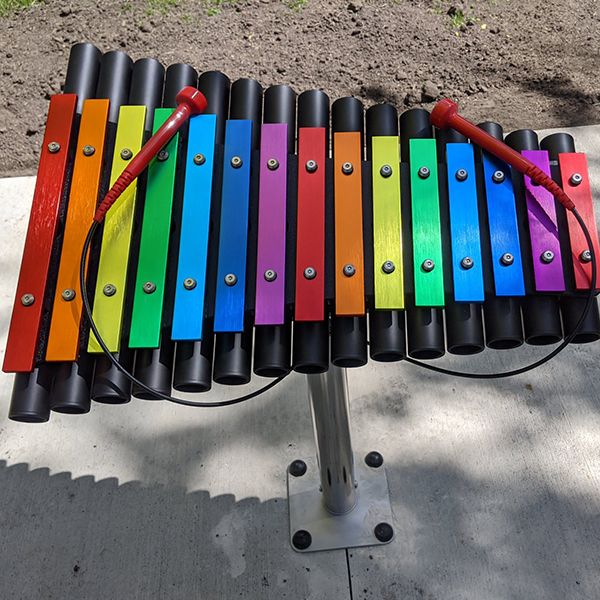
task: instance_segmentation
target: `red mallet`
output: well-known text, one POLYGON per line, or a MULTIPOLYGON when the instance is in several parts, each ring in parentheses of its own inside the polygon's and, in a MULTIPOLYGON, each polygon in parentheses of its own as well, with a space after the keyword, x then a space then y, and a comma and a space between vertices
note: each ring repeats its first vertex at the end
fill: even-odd
POLYGON ((568 210, 572 211, 575 206, 571 199, 566 194, 555 182, 535 165, 525 158, 519 153, 501 141, 493 137, 470 121, 458 114, 458 108, 457 103, 445 98, 437 102, 431 113, 430 118, 432 125, 440 129, 452 128, 460 133, 491 154, 501 159, 526 176, 530 177, 532 181, 544 187, 568 210))
POLYGON ((206 97, 194 87, 186 86, 176 96, 177 107, 169 118, 131 160, 129 164, 110 189, 96 210, 94 221, 101 223, 106 213, 119 197, 135 179, 139 176, 152 160, 191 116, 204 112, 207 107, 206 97))

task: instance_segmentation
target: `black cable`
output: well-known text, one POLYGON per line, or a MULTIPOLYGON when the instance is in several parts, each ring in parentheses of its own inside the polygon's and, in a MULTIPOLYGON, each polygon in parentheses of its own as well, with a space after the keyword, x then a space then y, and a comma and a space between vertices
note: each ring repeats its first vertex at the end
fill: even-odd
MULTIPOLYGON (((456 371, 436 366, 413 359, 409 357, 405 358, 407 363, 441 374, 470 379, 494 379, 505 378, 525 373, 535 369, 545 364, 565 349, 579 332, 595 298, 595 294, 597 275, 597 259, 590 233, 578 210, 573 208, 573 214, 584 235, 591 255, 591 278, 590 287, 582 313, 573 331, 552 351, 540 359, 520 368, 498 373, 476 373, 456 371)), ((122 365, 118 361, 108 348, 101 336, 93 319, 85 281, 85 268, 90 247, 99 224, 94 221, 89 230, 83 248, 80 265, 80 282, 84 311, 89 322, 91 330, 94 334, 102 350, 116 368, 122 373, 133 383, 156 397, 181 405, 196 407, 222 407, 237 404, 253 398, 269 390, 285 378, 287 374, 280 377, 252 393, 226 401, 212 402, 193 402, 165 394, 148 386, 139 380, 122 365)))
POLYGON ((272 388, 284 379, 287 374, 281 376, 255 391, 240 397, 224 401, 210 402, 195 402, 172 396, 163 393, 150 387, 138 379, 120 363, 109 349, 102 338, 94 321, 86 285, 86 265, 91 243, 97 230, 99 223, 94 221, 89 230, 83 247, 80 264, 79 280, 84 311, 89 323, 90 328, 104 353, 116 368, 134 384, 151 394, 161 399, 184 406, 209 408, 230 406, 241 403, 256 397, 272 388))
POLYGON ((440 367, 419 361, 408 357, 405 359, 408 363, 442 374, 471 379, 496 379, 509 377, 525 373, 543 365, 549 361, 565 349, 579 332, 595 298, 595 294, 597 273, 597 259, 589 230, 576 208, 571 211, 580 227, 586 239, 591 256, 591 277, 590 288, 583 311, 573 331, 564 339, 562 343, 551 352, 540 359, 523 367, 499 373, 475 373, 456 371, 440 367))

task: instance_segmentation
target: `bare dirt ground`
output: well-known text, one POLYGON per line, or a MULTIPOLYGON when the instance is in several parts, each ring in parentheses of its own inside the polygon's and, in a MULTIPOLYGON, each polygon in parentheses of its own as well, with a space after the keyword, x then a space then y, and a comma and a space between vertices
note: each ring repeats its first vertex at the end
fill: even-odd
POLYGON ((231 77, 256 77, 262 84, 289 83, 299 92, 314 87, 325 89, 332 99, 349 94, 359 97, 366 105, 387 100, 400 108, 421 105, 428 107, 443 94, 458 99, 466 115, 477 120, 491 119, 501 122, 507 129, 600 123, 600 85, 599 80, 600 20, 597 0, 489 0, 464 4, 439 0, 289 0, 285 1, 255 0, 109 0, 100 2, 81 0, 74 2, 49 1, 0 17, 0 148, 0 175, 34 173, 50 94, 59 92, 64 79, 69 49, 73 42, 91 41, 104 50, 122 49, 136 59, 151 55, 166 64, 183 61, 201 70, 221 69, 231 77))

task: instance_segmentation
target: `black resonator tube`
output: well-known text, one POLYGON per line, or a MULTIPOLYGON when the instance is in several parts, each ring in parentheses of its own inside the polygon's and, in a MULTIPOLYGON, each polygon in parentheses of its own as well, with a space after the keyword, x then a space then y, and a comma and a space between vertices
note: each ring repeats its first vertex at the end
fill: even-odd
MULTIPOLYGON (((358 367, 366 364, 368 359, 367 348, 367 329, 366 316, 336 316, 334 309, 331 320, 331 363, 339 367, 358 367)), ((360 132, 361 161, 363 157, 364 121, 364 109, 362 104, 358 99, 351 97, 345 97, 337 100, 332 104, 332 134, 340 132, 360 132)), ((365 273, 364 264, 359 271, 365 273)), ((356 216, 362 219, 362 213, 356 216)), ((335 256, 333 262, 335 266, 335 256)))
MULTIPOLYGON (((254 362, 253 370, 256 375, 268 377, 277 377, 287 374, 291 367, 291 316, 286 309, 284 324, 270 325, 255 325, 254 362)), ((295 154, 296 93, 290 86, 278 85, 267 88, 264 97, 264 123, 285 123, 287 127, 287 155, 295 154)), ((266 161, 269 157, 261 156, 261 161, 266 161)))
MULTIPOLYGON (((163 310, 163 321, 159 348, 143 348, 136 351, 134 375, 144 384, 166 395, 170 395, 171 389, 175 345, 171 338, 170 332, 172 305, 171 298, 172 286, 166 284, 163 310)), ((163 108, 175 108, 177 95, 182 88, 188 86, 196 87, 198 79, 198 73, 189 65, 181 63, 171 64, 167 69, 162 102, 163 108)), ((133 395, 138 398, 151 400, 158 398, 137 385, 133 385, 133 395)), ((171 274, 176 273, 176 259, 170 251, 167 261, 167 281, 171 274)), ((179 152, 177 158, 178 166, 185 165, 185 153, 179 152)), ((177 203, 174 198, 173 211, 176 215, 177 203)), ((180 133, 185 136, 185 131, 180 133)))
MULTIPOLYGON (((483 311, 487 346, 494 349, 511 349, 521 346, 524 340, 521 313, 521 302, 519 298, 513 297, 496 296, 495 291, 493 273, 491 267, 484 270, 484 276, 486 292, 486 297, 483 307, 483 311)), ((498 123, 490 122, 485 122, 477 125, 482 129, 497 139, 503 140, 503 129, 498 123)), ((482 160, 482 152, 476 152, 476 159, 479 164, 482 160)))
MULTIPOLYGON (((253 335, 251 318, 247 311, 243 332, 217 333, 215 337, 215 349, 213 379, 216 383, 227 385, 239 385, 249 383, 251 376, 252 349, 253 335)), ((232 84, 231 91, 230 119, 243 119, 252 121, 252 151, 254 155, 259 149, 260 139, 260 128, 262 116, 262 88, 256 80, 248 79, 239 79, 232 84)), ((247 271, 246 294, 246 309, 250 299, 254 298, 255 290, 250 283, 251 278, 247 271)), ((250 173, 252 178, 257 173, 250 173)), ((251 237, 249 234, 248 239, 250 244, 251 237)), ((251 196, 250 203, 254 202, 251 196)), ((250 267, 255 269, 255 264, 250 267)))
MULTIPOLYGON (((140 59, 134 63, 130 77, 131 83, 123 76, 121 87, 128 91, 127 101, 122 104, 146 106, 145 135, 146 140, 151 134, 154 109, 160 106, 161 102, 164 79, 164 68, 159 62, 153 59, 140 59)), ((130 380, 118 370, 106 356, 100 355, 96 360, 95 371, 92 392, 92 399, 98 402, 112 404, 119 404, 129 402, 131 398, 132 385, 130 380)), ((130 372, 133 370, 135 353, 128 345, 129 312, 131 307, 131 297, 128 292, 126 299, 123 333, 119 352, 115 354, 116 359, 130 372)), ((128 281, 135 280, 135 271, 130 269, 128 281)), ((114 99, 122 98, 121 93, 114 99)), ((138 194, 143 190, 141 185, 138 194)))
MULTIPOLYGON (((517 213, 518 217, 527 294, 522 303, 523 322, 526 342, 532 345, 546 345, 559 342, 562 338, 562 327, 558 300, 555 295, 543 295, 535 293, 531 245, 529 235, 524 179, 521 174, 513 170, 513 179, 517 201, 517 213)), ((539 149, 538 136, 533 130, 524 129, 512 132, 506 137, 505 142, 514 149, 518 151, 539 149)))
MULTIPOLYGON (((371 300, 373 304, 369 313, 369 328, 370 356, 373 360, 385 362, 397 361, 403 359, 406 355, 406 335, 405 310, 374 310, 373 282, 367 282, 367 290, 371 290, 371 300)), ((370 107, 366 112, 367 161, 372 162, 372 138, 376 136, 398 136, 398 115, 395 107, 389 104, 381 104, 370 107)), ((403 215, 403 228, 402 237, 406 240, 406 220, 403 215)), ((372 246, 372 242, 365 245, 365 257, 370 253, 369 245, 372 246)), ((373 265, 373 269, 382 267, 379 265, 373 265)), ((404 256, 403 261, 406 266, 407 261, 404 256)), ((405 268, 405 287, 407 277, 405 268)), ((365 272, 371 272, 367 268, 365 272)), ((399 164, 396 168, 400 168, 399 164)))
MULTIPOLYGON (((455 302, 454 295, 452 253, 449 225, 449 201, 445 202, 442 195, 440 210, 441 215, 443 256, 448 257, 444 261, 445 296, 445 313, 446 345, 449 353, 460 355, 470 355, 483 351, 485 347, 481 305, 480 303, 455 302)), ((464 143, 468 140, 454 129, 436 130, 436 135, 439 163, 445 166, 446 162, 446 146, 450 143, 464 143)), ((445 182, 447 177, 447 169, 441 169, 439 174, 441 182, 445 182)), ((443 187, 448 190, 449 186, 442 183, 443 187)), ((469 176, 476 177, 475 172, 469 176)))
MULTIPOLYGON (((324 321, 295 321, 293 328, 293 343, 292 362, 294 370, 301 373, 312 374, 325 372, 329 367, 329 332, 328 311, 326 305, 324 321)), ((329 139, 329 98, 325 93, 319 90, 308 90, 299 95, 297 119, 298 128, 307 127, 323 127, 326 131, 326 158, 328 157, 329 139)), ((297 167, 302 169, 302 164, 297 167)))
MULTIPOLYGON (((209 246, 205 295, 205 312, 203 324, 202 341, 181 341, 176 343, 175 364, 172 387, 178 391, 192 393, 210 391, 212 384, 213 358, 214 352, 214 336, 212 322, 214 303, 218 248, 218 232, 220 209, 220 188, 214 179, 211 203, 211 231, 209 237, 209 246)), ((216 145, 221 151, 224 142, 225 126, 229 108, 230 81, 222 72, 210 71, 200 74, 198 87, 207 99, 207 109, 204 113, 216 115, 216 145)), ((217 151, 213 176, 218 172, 217 162, 220 155, 217 151)))
MULTIPOLYGON (((414 359, 432 359, 441 357, 445 353, 444 339, 443 310, 439 308, 417 307, 414 303, 412 248, 410 248, 406 258, 411 260, 405 260, 405 284, 407 291, 411 290, 406 295, 407 311, 406 309, 408 340, 408 354, 414 359)), ((404 164, 410 161, 410 139, 431 138, 433 134, 428 112, 424 109, 416 108, 404 112, 400 118, 401 146, 401 159, 404 164)), ((410 203, 406 202, 404 207, 410 216, 410 203)), ((403 219, 403 223, 410 222, 410 218, 403 219)), ((411 247, 408 243, 404 248, 411 247)))
MULTIPOLYGON (((566 280, 569 284, 570 294, 563 297, 559 300, 565 337, 573 332, 583 312, 587 299, 587 292, 575 292, 574 272, 570 257, 572 253, 567 232, 567 223, 565 211, 562 207, 557 206, 557 212, 561 220, 559 228, 562 234, 561 239, 566 280)), ((587 343, 600 340, 600 314, 597 301, 594 301, 578 333, 571 343, 587 343)), ((576 151, 573 137, 565 133, 557 133, 548 136, 542 140, 540 145, 541 149, 548 151, 551 161, 558 161, 558 153, 572 153, 576 151)), ((554 178, 559 184, 565 185, 566 181, 561 181, 560 170, 557 166, 552 169, 554 178)))
MULTIPOLYGON (((9 419, 22 422, 45 422, 49 419, 51 407, 58 411, 59 405, 56 401, 56 394, 52 393, 55 377, 60 381, 71 378, 63 372, 73 367, 77 370, 77 363, 39 363, 31 373, 16 373, 9 410, 9 419)), ((81 113, 84 101, 94 96, 100 65, 101 53, 93 44, 83 43, 72 47, 68 64, 64 93, 77 93, 77 112, 81 113)), ((68 395, 65 399, 65 406, 70 406, 72 401, 77 408, 74 412, 88 412, 90 403, 89 388, 92 374, 87 372, 75 373, 76 387, 80 384, 84 389, 82 395, 79 389, 67 389, 68 395)), ((46 335, 42 332, 39 340, 45 340, 46 335)), ((87 355, 81 364, 87 365, 87 355)), ((43 326, 49 327, 49 319, 43 326)), ((72 162, 67 169, 72 170, 72 162)))

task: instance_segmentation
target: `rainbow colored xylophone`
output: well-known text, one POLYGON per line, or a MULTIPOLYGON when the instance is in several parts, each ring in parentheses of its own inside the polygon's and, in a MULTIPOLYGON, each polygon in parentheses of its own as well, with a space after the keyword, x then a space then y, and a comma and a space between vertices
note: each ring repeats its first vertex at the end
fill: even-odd
MULTIPOLYGON (((325 92, 314 90, 297 95, 285 85, 265 89, 252 79, 230 80, 216 70, 198 74, 190 65, 174 64, 166 70, 154 59, 131 60, 123 51, 103 54, 91 44, 77 44, 71 50, 64 94, 52 96, 3 369, 17 373, 10 411, 11 419, 32 422, 47 421, 51 410, 68 413, 87 413, 91 400, 122 404, 133 396, 153 398, 146 390, 136 388, 103 354, 82 313, 79 267, 82 245, 98 201, 148 139, 171 115, 178 90, 187 85, 198 87, 208 100, 208 111, 193 118, 160 152, 145 176, 132 183, 108 214, 88 264, 89 295, 93 297, 93 318, 111 352, 145 384, 163 393, 209 391, 212 381, 229 385, 248 383, 252 374, 277 378, 289 372, 320 373, 330 366, 357 367, 369 360, 433 359, 449 353, 468 355, 490 348, 509 349, 523 344, 554 344, 573 331, 585 304, 591 276, 590 250, 576 221, 547 192, 453 131, 433 131, 427 110, 411 109, 398 116, 395 107, 384 103, 365 110, 356 98, 341 98, 331 105, 325 92)), ((599 248, 585 154, 576 153, 571 136, 557 133, 539 142, 533 130, 519 130, 504 140, 565 187, 591 232, 596 256, 599 248)), ((600 315, 595 301, 574 341, 582 344, 600 339, 600 315)), ((500 140, 504 135, 498 123, 479 126, 500 140)))

